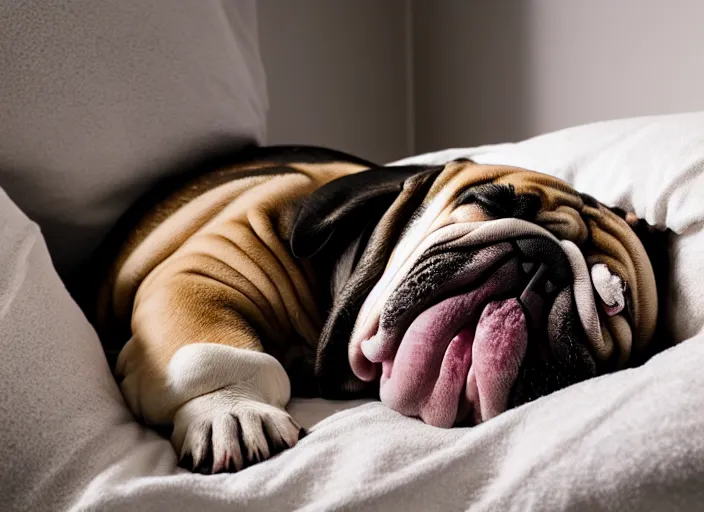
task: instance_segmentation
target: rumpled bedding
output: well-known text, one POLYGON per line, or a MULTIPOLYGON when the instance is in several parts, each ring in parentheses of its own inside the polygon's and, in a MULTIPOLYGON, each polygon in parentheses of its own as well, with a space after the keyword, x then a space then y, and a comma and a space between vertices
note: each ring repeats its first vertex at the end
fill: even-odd
POLYGON ((56 275, 39 229, 0 191, 0 355, 0 493, 2 510, 123 510, 127 511, 238 510, 698 510, 704 502, 704 344, 704 304, 701 291, 704 280, 704 200, 704 112, 687 115, 641 118, 584 126, 513 144, 454 150, 415 157, 415 162, 439 162, 460 156, 523 166, 557 175, 609 205, 632 207, 641 218, 681 233, 671 248, 675 266, 667 304, 678 345, 660 354, 641 367, 583 382, 508 412, 474 428, 439 429, 397 414, 379 403, 294 400, 289 410, 311 432, 295 448, 236 474, 209 476, 190 474, 176 467, 177 460, 169 442, 133 421, 110 374, 96 336, 56 275))

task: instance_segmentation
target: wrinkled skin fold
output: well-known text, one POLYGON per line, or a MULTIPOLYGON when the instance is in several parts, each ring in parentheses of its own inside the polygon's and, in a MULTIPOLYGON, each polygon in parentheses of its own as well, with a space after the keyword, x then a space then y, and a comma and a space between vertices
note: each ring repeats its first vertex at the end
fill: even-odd
POLYGON ((83 305, 100 335, 126 402, 137 418, 168 433, 183 467, 205 473, 237 471, 295 445, 304 433, 285 409, 291 396, 320 396, 328 398, 378 397, 392 409, 436 426, 472 425, 579 381, 640 362, 652 352, 654 336, 662 280, 650 264, 668 249, 632 214, 609 208, 549 175, 511 167, 478 165, 465 159, 434 166, 380 166, 337 151, 305 146, 253 147, 207 168, 200 167, 148 192, 123 216, 94 258, 96 290, 85 290, 83 305))
MULTIPOLYGON (((335 298, 319 343, 316 372, 324 395, 377 393, 383 402, 399 412, 442 427, 485 421, 508 409, 599 374, 623 368, 647 352, 654 333, 658 308, 655 278, 647 252, 629 224, 629 216, 622 216, 552 176, 517 168, 479 165, 463 159, 429 171, 426 167, 405 180, 400 193, 391 199, 345 284, 335 298), (393 237, 389 226, 398 224, 405 205, 414 200, 418 203, 385 254, 379 254, 377 239, 393 237), (372 285, 368 281, 371 267, 377 268, 372 285), (340 326, 350 326, 350 335, 340 326)), ((321 214, 318 222, 333 226, 345 216, 338 211, 334 220, 321 214)))

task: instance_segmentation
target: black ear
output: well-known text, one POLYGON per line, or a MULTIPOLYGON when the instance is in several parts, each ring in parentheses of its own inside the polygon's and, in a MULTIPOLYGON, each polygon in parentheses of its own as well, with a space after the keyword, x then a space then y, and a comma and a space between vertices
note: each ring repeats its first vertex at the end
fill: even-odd
POLYGON ((637 217, 635 213, 627 211, 619 207, 611 207, 603 205, 625 221, 630 227, 639 239, 650 259, 653 267, 656 279, 658 279, 658 274, 663 274, 659 270, 663 268, 669 269, 669 240, 672 233, 669 229, 663 230, 649 224, 644 220, 637 217))
POLYGON ((414 166, 375 168, 335 180, 312 194, 302 206, 295 222, 291 241, 292 251, 296 256, 307 257, 319 252, 321 257, 315 265, 324 265, 327 259, 333 260, 341 247, 346 247, 358 237, 362 237, 359 248, 360 253, 346 281, 334 294, 328 316, 320 334, 314 371, 320 396, 333 399, 374 396, 378 393, 378 384, 361 382, 353 373, 348 360, 348 343, 358 313, 367 295, 381 276, 391 253, 406 225, 421 206, 437 177, 445 166, 414 166), (330 250, 334 253, 330 259, 325 256, 330 250))
POLYGON ((357 231, 382 216, 384 212, 400 193, 407 179, 420 174, 439 172, 445 166, 394 166, 374 168, 333 180, 317 190, 303 202, 296 216, 290 239, 291 253, 298 258, 309 258, 321 250, 328 242, 336 231, 342 231, 349 227, 351 233, 357 231))
POLYGON ((648 357, 669 347, 673 339, 671 328, 667 320, 667 303, 672 280, 671 278, 670 243, 674 234, 670 229, 661 230, 649 224, 644 220, 637 217, 635 213, 627 211, 618 207, 611 207, 604 205, 627 223, 639 239, 648 255, 654 274, 659 304, 656 328, 649 351, 642 355, 643 360, 634 359, 633 364, 638 364, 648 357))

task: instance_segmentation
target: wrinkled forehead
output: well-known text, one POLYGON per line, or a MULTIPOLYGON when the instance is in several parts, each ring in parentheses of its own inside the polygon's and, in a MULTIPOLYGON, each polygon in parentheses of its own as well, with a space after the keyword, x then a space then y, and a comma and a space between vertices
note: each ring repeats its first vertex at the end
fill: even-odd
POLYGON ((424 208, 430 207, 431 203, 435 203, 439 207, 449 208, 461 206, 475 200, 481 201, 486 196, 495 201, 497 206, 510 206, 509 202, 517 198, 525 203, 525 195, 535 200, 538 208, 543 211, 552 210, 562 205, 580 209, 587 202, 596 207, 596 203, 592 198, 579 193, 564 181, 546 174, 512 166, 505 166, 476 164, 470 161, 449 162, 438 176, 426 197, 424 208))
MULTIPOLYGON (((416 212, 401 235, 400 242, 393 251, 391 259, 408 257, 410 246, 450 223, 483 221, 498 218, 514 217, 532 221, 542 220, 549 224, 549 213, 561 207, 564 213, 569 209, 581 211, 587 202, 598 209, 598 203, 590 197, 580 194, 564 181, 545 174, 516 167, 476 164, 467 160, 449 162, 436 178, 416 212)), ((583 232, 576 236, 583 239, 583 232)))

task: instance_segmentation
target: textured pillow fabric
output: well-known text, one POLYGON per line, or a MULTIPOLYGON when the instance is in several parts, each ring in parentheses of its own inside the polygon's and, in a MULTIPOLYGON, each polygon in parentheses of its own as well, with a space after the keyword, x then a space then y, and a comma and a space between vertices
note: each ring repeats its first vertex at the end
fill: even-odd
POLYGON ((153 435, 142 432, 124 405, 116 384, 109 371, 96 334, 79 309, 69 296, 54 269, 38 226, 26 218, 0 188, 0 355, 0 460, 0 510, 64 510, 89 483, 94 476, 107 468, 131 446, 140 442, 146 450, 153 435))
POLYGON ((267 105, 264 74, 258 51, 255 0, 209 0, 187 1, 161 0, 65 0, 0 0, 0 185, 42 229, 57 268, 64 277, 77 268, 126 208, 157 179, 177 171, 185 164, 213 152, 236 149, 262 139, 267 105))

